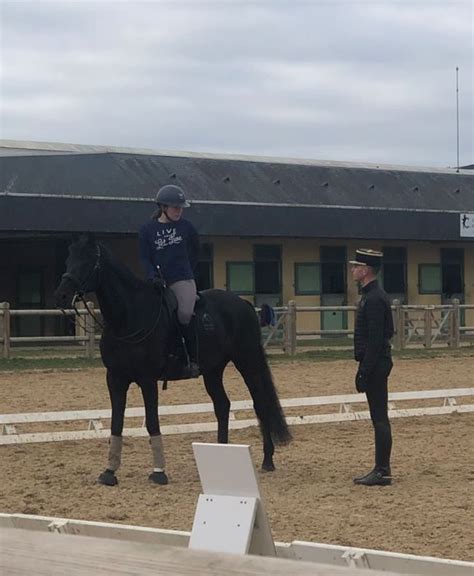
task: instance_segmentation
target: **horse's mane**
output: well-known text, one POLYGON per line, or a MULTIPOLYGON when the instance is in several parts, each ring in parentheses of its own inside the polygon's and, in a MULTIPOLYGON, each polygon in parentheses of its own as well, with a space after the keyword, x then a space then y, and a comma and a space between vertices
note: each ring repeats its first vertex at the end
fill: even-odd
POLYGON ((115 256, 111 250, 102 243, 98 243, 99 248, 100 246, 101 253, 105 258, 108 263, 120 277, 123 280, 125 284, 132 288, 143 288, 145 282, 139 278, 126 266, 115 256))

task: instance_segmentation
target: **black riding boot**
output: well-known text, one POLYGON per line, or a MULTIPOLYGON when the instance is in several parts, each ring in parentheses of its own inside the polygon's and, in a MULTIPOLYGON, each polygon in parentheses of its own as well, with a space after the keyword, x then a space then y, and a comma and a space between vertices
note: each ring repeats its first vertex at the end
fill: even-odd
POLYGON ((198 362, 198 349, 197 336, 194 321, 187 325, 181 325, 180 328, 184 339, 185 349, 185 364, 183 373, 185 378, 194 378, 198 377, 200 372, 198 362))

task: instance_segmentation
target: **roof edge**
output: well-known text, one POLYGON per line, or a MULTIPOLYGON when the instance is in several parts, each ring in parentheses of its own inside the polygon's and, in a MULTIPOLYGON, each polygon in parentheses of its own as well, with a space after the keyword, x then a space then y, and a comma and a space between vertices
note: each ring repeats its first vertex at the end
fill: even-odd
POLYGON ((54 142, 27 141, 0 139, 0 148, 8 149, 8 148, 25 150, 25 156, 27 151, 56 152, 68 154, 102 154, 106 153, 163 156, 167 157, 224 160, 278 164, 343 168, 354 168, 386 171, 423 172, 451 174, 463 174, 473 176, 473 171, 468 169, 444 168, 399 165, 393 164, 370 163, 308 159, 262 156, 257 156, 238 154, 224 154, 175 150, 158 150, 143 148, 134 148, 78 144, 54 142))

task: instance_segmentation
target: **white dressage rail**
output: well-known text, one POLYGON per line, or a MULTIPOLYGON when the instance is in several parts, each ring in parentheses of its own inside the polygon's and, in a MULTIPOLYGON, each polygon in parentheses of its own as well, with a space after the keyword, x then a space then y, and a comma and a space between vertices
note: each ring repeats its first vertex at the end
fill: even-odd
MULTIPOLYGON (((472 576, 474 569, 474 563, 455 560, 381 551, 377 550, 299 541, 288 543, 275 542, 277 557, 324 564, 336 567, 347 567, 370 570, 390 571, 399 574, 416 574, 430 576, 472 576)), ((187 548, 191 532, 169 530, 118 524, 31 515, 0 513, 0 528, 14 528, 83 536, 103 538, 147 544, 164 545, 187 548)), ((325 574, 332 574, 329 568, 325 574)))
MULTIPOLYGON (((98 410, 12 414, 0 415, 0 445, 106 438, 110 435, 109 430, 104 428, 102 420, 110 418, 111 413, 110 409, 98 410), (88 421, 88 430, 81 430, 52 432, 18 433, 14 425, 44 422, 77 421, 88 421)), ((474 404, 456 404, 456 398, 474 396, 474 388, 447 389, 390 393, 389 398, 390 418, 426 415, 442 415, 456 412, 461 413, 474 412, 474 404), (443 399, 443 406, 395 409, 394 401, 430 400, 428 399, 443 399)), ((365 396, 357 394, 314 397, 305 397, 280 400, 284 408, 332 405, 338 406, 338 411, 333 413, 295 416, 286 416, 289 425, 365 420, 371 417, 367 410, 355 411, 351 405, 365 403, 365 396)), ((160 430, 166 435, 217 431, 217 422, 209 422, 163 425, 160 430)), ((160 406, 159 411, 160 416, 205 413, 213 413, 213 403, 160 406)), ((236 419, 235 412, 253 409, 252 401, 238 401, 231 404, 231 420, 228 426, 232 429, 241 429, 257 425, 257 419, 236 419)), ((124 435, 138 437, 149 435, 144 426, 124 429, 124 435)), ((128 408, 125 413, 125 417, 144 417, 144 408, 128 408)))

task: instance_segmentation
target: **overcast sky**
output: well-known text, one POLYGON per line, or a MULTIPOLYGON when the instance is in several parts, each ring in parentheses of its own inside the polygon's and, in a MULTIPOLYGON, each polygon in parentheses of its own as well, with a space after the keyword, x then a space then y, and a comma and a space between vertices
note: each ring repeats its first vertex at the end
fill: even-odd
POLYGON ((87 1, 1 0, 1 138, 191 151, 433 166, 456 166, 456 66, 459 66, 460 164, 473 163, 473 2, 469 0, 261 0, 87 1))

